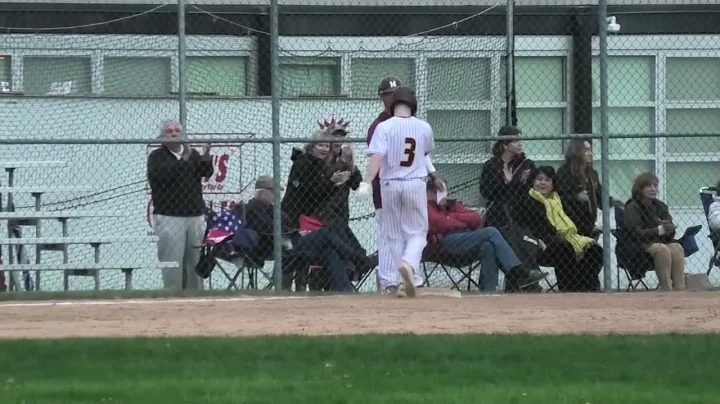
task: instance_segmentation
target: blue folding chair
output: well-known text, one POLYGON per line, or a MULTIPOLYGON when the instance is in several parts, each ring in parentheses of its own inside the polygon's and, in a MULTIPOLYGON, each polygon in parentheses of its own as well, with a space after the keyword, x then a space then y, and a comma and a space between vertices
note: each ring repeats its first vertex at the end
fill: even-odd
MULTIPOLYGON (((713 251, 708 264, 708 269, 706 273, 709 276, 714 267, 720 267, 720 258, 719 254, 720 248, 720 234, 716 233, 711 231, 711 232, 708 236, 713 245, 713 251)), ((708 219, 710 206, 714 200, 713 192, 718 190, 714 187, 704 187, 700 189, 700 197, 706 219, 708 219)), ((709 220, 708 225, 709 227, 709 220)))

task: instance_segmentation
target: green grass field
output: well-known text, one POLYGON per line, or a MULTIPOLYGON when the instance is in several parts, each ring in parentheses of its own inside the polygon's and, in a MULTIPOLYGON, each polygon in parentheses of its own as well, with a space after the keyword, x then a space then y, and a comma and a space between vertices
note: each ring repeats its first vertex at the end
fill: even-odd
POLYGON ((240 339, 154 339, 108 340, 0 341, 0 381, 4 384, 0 397, 1 403, 145 403, 164 404, 187 403, 553 403, 650 403, 659 404, 718 403, 720 364, 714 357, 720 350, 720 336, 678 336, 639 337, 437 336, 379 336, 315 338, 295 337, 240 339))

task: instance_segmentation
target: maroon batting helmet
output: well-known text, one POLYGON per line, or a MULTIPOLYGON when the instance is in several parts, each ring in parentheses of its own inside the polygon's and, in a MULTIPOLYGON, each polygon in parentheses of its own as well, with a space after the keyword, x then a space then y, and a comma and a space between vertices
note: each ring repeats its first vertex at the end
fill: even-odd
POLYGON ((417 109, 417 100, 413 89, 406 87, 402 86, 395 89, 392 96, 392 99, 389 110, 394 111, 395 107, 399 104, 403 104, 409 107, 413 116, 415 116, 417 109))

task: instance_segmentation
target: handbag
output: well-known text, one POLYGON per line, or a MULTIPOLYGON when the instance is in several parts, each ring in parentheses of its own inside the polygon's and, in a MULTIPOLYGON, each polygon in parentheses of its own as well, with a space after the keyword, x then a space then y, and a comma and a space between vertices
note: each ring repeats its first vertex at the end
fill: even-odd
POLYGON ((209 278, 216 265, 215 260, 211 253, 211 246, 207 245, 201 248, 201 255, 199 260, 195 268, 195 271, 197 275, 204 279, 209 278))
MULTIPOLYGON (((201 248, 200 257, 196 265, 195 270, 196 274, 203 279, 209 278, 216 265, 214 257, 212 255, 212 246, 206 243, 201 248)), ((210 231, 209 223, 206 227, 203 238, 203 240, 206 240, 210 231)), ((185 284, 183 284, 183 289, 185 288, 185 284)), ((185 282, 185 278, 183 281, 185 282)))

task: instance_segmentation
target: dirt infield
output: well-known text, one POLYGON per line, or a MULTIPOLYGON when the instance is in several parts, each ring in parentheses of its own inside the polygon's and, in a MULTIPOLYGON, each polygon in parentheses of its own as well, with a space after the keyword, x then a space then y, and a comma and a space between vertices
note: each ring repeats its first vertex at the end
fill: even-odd
POLYGON ((259 298, 160 300, 0 303, 0 316, 3 320, 0 338, 133 337, 220 336, 245 336, 291 334, 316 335, 341 335, 379 333, 455 334, 468 333, 511 333, 560 334, 575 333, 608 334, 703 333, 720 331, 720 293, 643 293, 576 295, 547 294, 539 295, 477 296, 458 299, 428 296, 412 300, 405 300, 368 296, 296 298, 259 298))

